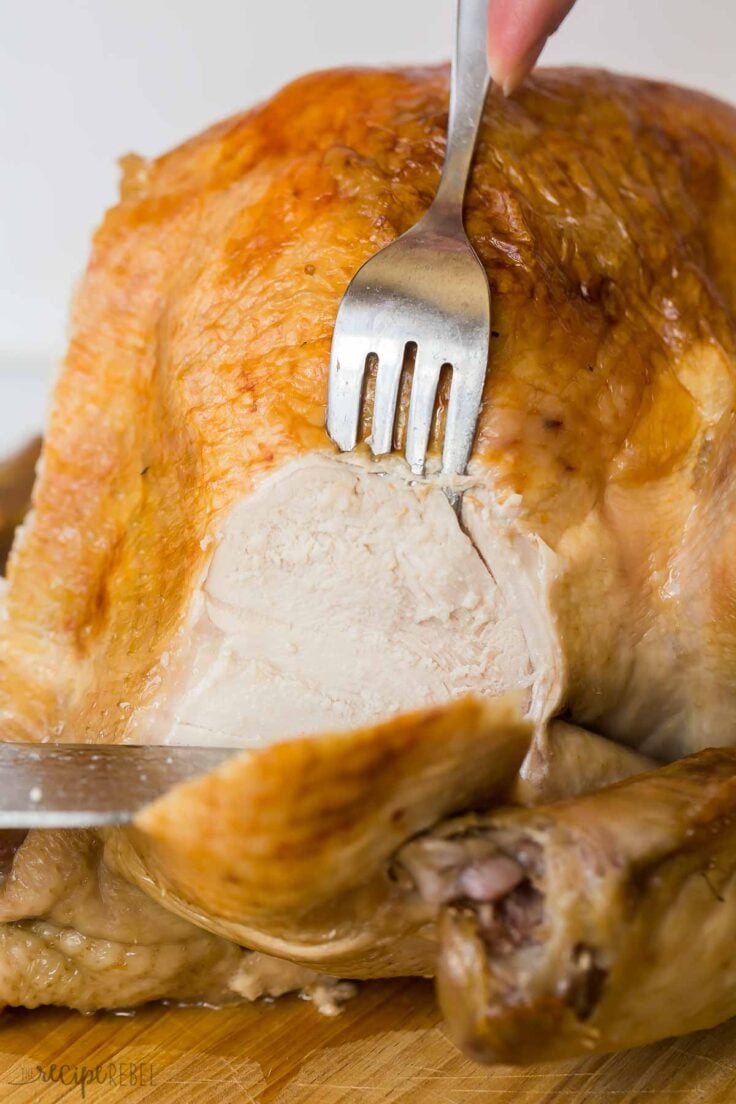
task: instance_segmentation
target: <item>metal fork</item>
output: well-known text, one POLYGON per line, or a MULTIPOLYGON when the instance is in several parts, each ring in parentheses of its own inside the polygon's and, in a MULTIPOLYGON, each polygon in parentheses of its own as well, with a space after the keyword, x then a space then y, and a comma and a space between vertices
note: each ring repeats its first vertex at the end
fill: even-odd
POLYGON ((414 474, 424 474, 441 370, 447 364, 452 372, 442 455, 442 473, 448 477, 465 472, 473 445, 487 368, 490 336, 490 291, 486 274, 464 230, 463 203, 489 81, 486 53, 485 22, 488 0, 458 0, 456 43, 453 58, 447 147, 441 180, 432 206, 414 227, 369 259, 357 272, 344 295, 338 311, 332 343, 328 391, 327 432, 342 451, 352 450, 357 444, 365 376, 369 363, 377 364, 372 428, 369 443, 374 457, 393 452, 397 402, 404 364, 410 362, 412 347, 416 346, 404 456, 414 474))

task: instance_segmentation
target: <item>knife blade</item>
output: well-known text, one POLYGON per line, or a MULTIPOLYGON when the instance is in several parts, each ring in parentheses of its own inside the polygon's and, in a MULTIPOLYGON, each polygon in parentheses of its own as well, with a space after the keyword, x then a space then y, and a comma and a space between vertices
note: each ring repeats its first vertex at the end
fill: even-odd
POLYGON ((174 785, 210 771, 238 752, 236 748, 209 748, 189 746, 0 743, 0 829, 45 828, 82 828, 129 823, 139 810, 162 795, 174 785))

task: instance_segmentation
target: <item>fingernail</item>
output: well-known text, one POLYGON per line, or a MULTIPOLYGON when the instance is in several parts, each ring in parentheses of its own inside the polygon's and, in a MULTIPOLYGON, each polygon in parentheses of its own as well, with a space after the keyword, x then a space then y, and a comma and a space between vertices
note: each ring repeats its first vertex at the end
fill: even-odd
POLYGON ((507 68, 501 63, 489 61, 489 65, 492 77, 496 83, 500 85, 503 94, 507 97, 513 93, 524 79, 533 69, 547 41, 546 34, 536 41, 520 58, 516 60, 507 68))

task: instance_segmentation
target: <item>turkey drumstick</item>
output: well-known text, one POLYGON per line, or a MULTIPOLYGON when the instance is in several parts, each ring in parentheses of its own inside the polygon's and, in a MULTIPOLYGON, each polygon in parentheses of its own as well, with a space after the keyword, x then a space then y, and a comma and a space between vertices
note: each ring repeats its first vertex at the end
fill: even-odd
POLYGON ((460 1045, 479 1060, 521 1063, 562 1058, 590 1051, 611 1051, 711 1026, 736 1013, 736 752, 718 749, 703 752, 596 792, 530 810, 512 809, 483 817, 464 818, 406 846, 400 858, 427 899, 443 905, 438 982, 441 1003, 452 1033, 460 1045))

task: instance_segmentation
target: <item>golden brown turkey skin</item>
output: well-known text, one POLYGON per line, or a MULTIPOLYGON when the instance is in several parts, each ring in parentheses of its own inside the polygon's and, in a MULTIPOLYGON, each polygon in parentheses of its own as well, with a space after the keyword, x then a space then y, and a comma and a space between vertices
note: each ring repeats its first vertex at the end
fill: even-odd
MULTIPOLYGON (((538 722, 555 710, 665 759, 714 743, 734 743, 736 607, 733 572, 734 242, 736 223, 736 121, 733 110, 695 93, 605 74, 570 70, 537 74, 514 100, 489 97, 467 204, 467 228, 490 277, 495 326, 486 393, 464 507, 468 555, 483 558, 527 642, 538 722), (537 580, 521 598, 513 588, 521 578, 537 580), (493 564, 481 549, 493 533, 493 564)), ((90 265, 75 304, 69 354, 57 388, 34 509, 11 558, 6 618, 0 626, 0 711, 10 738, 129 739, 131 717, 159 705, 173 642, 188 634, 192 610, 234 511, 290 465, 344 472, 368 459, 338 461, 323 428, 329 346, 337 305, 352 274, 368 256, 418 220, 436 189, 446 138, 447 71, 339 71, 304 78, 259 108, 221 124, 157 161, 126 159, 122 195, 96 235, 90 265)), ((238 808, 237 785, 227 795, 228 820, 217 816, 221 778, 213 774, 197 790, 198 814, 210 833, 200 847, 171 827, 187 811, 176 792, 109 857, 116 870, 203 927, 231 935, 250 921, 229 844, 255 810, 238 808), (199 901, 191 868, 217 855, 199 901)), ((442 777, 456 778, 453 750, 470 734, 463 729, 455 741, 406 741, 402 764, 411 764, 413 745, 435 788, 390 842, 398 848, 409 833, 497 793, 492 764, 448 794, 442 777)), ((607 770, 576 769, 574 754, 556 755, 574 777, 545 775, 555 741, 540 727, 518 794, 572 793, 605 780, 607 770)), ((299 920, 324 901, 289 885, 289 862, 275 856, 273 883, 296 893, 275 934, 265 906, 251 938, 260 944, 299 931, 299 920)), ((379 794, 368 771, 356 774, 356 809, 369 797, 389 817, 395 777, 385 774, 379 794)), ((266 747, 237 765, 228 780, 258 781, 269 763, 291 761, 266 747)), ((396 971, 397 946, 366 942, 363 967, 376 975, 396 971)), ((390 755, 403 720, 376 725, 374 759, 390 755)), ((372 877, 386 859, 384 821, 367 858, 372 877)), ((513 725, 490 726, 488 738, 526 739, 517 717, 513 725)), ((449 510, 432 481, 410 495, 449 510)), ((343 733, 351 755, 359 756, 364 729, 357 724, 343 733)), ((334 797, 328 786, 312 808, 317 825, 334 797)), ((322 849, 327 861, 339 853, 339 833, 329 834, 322 849)), ((614 778, 640 762, 609 763, 614 778)), ((300 957, 292 938, 278 952, 300 957)), ((326 960, 335 952, 319 931, 326 960)), ((447 700, 459 690, 449 678, 447 700)))
MULTIPOLYGON (((262 474, 307 451, 330 449, 323 427, 329 342, 337 304, 353 272, 370 254, 414 223, 434 195, 446 137, 447 71, 435 70, 325 72, 294 83, 262 107, 222 123, 155 162, 127 158, 120 202, 97 233, 86 278, 76 299, 68 358, 56 391, 33 517, 13 555, 0 697, 8 733, 35 738, 63 724, 69 738, 116 739, 145 690, 147 676, 185 612, 194 579, 207 562, 206 540, 215 522, 262 474)), ((736 198, 736 125, 731 108, 692 92, 596 72, 542 71, 512 101, 490 96, 467 202, 467 227, 491 279, 495 330, 474 468, 502 505, 514 504, 516 531, 547 543, 558 559, 559 572, 550 592, 557 632, 560 699, 579 721, 668 757, 733 737, 735 608, 731 549, 735 287, 732 260, 736 198)))
POLYGON ((510 791, 529 745, 533 727, 521 718, 513 699, 489 703, 467 699, 447 707, 406 715, 372 728, 285 741, 258 752, 244 751, 216 771, 172 790, 136 816, 133 829, 115 830, 108 839, 104 857, 115 869, 181 915, 246 946, 346 977, 433 975, 436 957, 435 908, 426 904, 410 885, 399 884, 391 877, 391 861, 400 844, 453 809, 497 804, 510 791))
POLYGON ((574 800, 461 821, 406 847, 402 857, 429 899, 447 904, 439 926, 442 940, 438 972, 439 998, 455 1039, 471 1054, 484 1061, 527 1063, 644 1044, 653 1040, 712 1026, 736 1013, 736 980, 732 946, 736 924, 736 752, 711 750, 574 800))

